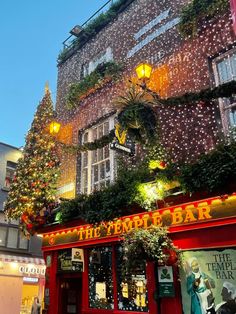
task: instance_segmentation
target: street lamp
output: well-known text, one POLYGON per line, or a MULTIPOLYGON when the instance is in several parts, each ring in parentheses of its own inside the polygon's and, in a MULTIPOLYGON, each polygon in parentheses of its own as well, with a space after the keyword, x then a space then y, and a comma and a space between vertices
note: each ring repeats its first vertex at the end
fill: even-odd
POLYGON ((58 134, 59 130, 60 130, 61 124, 58 122, 54 121, 53 120, 50 124, 49 128, 50 134, 54 135, 58 134))
POLYGON ((147 80, 150 79, 151 74, 152 70, 152 66, 146 63, 142 63, 138 65, 135 69, 136 72, 139 79, 147 80))

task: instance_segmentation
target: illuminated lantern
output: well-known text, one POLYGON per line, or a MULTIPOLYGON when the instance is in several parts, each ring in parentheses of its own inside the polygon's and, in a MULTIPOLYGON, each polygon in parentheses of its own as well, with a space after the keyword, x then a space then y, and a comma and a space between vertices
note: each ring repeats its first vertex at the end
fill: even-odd
POLYGON ((56 133, 57 135, 60 129, 61 124, 55 121, 52 121, 50 124, 50 134, 55 135, 56 133))
POLYGON ((150 79, 151 74, 152 70, 152 68, 149 64, 143 63, 139 65, 138 65, 135 70, 137 74, 138 78, 144 80, 144 81, 150 79))

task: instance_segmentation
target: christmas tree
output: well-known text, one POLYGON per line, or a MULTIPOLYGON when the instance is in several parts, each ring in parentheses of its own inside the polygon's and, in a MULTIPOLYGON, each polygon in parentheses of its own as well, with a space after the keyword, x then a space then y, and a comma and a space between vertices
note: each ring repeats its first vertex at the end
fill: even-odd
POLYGON ((50 92, 46 85, 45 94, 37 109, 35 116, 30 129, 26 137, 26 143, 23 152, 23 157, 19 160, 13 182, 11 185, 5 207, 6 216, 10 219, 20 219, 20 227, 25 235, 34 234, 36 228, 40 225, 45 223, 47 216, 56 205, 56 184, 59 172, 59 160, 57 155, 56 144, 55 140, 49 131, 49 126, 53 118, 53 105, 50 92))

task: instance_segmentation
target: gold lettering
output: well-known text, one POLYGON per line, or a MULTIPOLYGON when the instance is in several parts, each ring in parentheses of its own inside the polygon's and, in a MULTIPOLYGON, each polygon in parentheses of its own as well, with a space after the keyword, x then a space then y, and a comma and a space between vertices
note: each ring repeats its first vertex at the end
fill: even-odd
POLYGON ((144 214, 142 218, 143 222, 143 226, 145 230, 146 229, 148 228, 148 222, 150 218, 149 214, 145 214, 145 216, 144 214))
POLYGON ((152 217, 153 223, 154 226, 158 226, 158 227, 162 226, 162 217, 160 213, 159 212, 155 212, 157 213, 154 213, 152 217))
POLYGON ((138 217, 140 216, 137 216, 133 218, 134 224, 134 228, 137 229, 139 229, 142 225, 143 227, 143 220, 138 217))
POLYGON ((99 238, 101 235, 100 231, 100 227, 98 227, 94 229, 94 236, 95 238, 99 238))
POLYGON ((133 221, 129 219, 127 219, 123 221, 122 224, 122 230, 123 234, 125 231, 126 233, 132 230, 133 228, 133 221))
POLYGON ((186 209, 186 214, 184 222, 185 223, 197 221, 197 219, 195 218, 193 213, 191 209, 186 209))
POLYGON ((122 225, 120 221, 119 221, 115 223, 114 226, 114 234, 121 234, 122 230, 122 225))
POLYGON ((85 230, 85 239, 89 239, 93 238, 93 233, 94 229, 93 228, 89 228, 85 230))
POLYGON ((210 214, 211 208, 209 206, 205 206, 203 207, 198 207, 198 219, 201 220, 210 219, 213 217, 210 214))
MULTIPOLYGON (((114 228, 114 224, 109 224, 109 226, 107 228, 107 235, 111 235, 112 234, 112 230, 110 230, 114 228)), ((117 220, 116 224, 118 222, 117 220)), ((113 230, 113 232, 114 232, 114 231, 113 230)))
POLYGON ((79 230, 78 233, 79 240, 83 240, 84 238, 84 232, 85 232, 83 228, 79 230))
POLYGON ((182 209, 183 208, 180 207, 176 208, 172 214, 172 224, 179 224, 183 222, 182 209))

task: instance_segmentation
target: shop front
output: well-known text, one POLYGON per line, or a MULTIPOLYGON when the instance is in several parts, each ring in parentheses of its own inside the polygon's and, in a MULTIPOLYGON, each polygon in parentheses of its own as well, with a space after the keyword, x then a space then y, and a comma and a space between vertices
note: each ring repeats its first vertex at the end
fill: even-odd
POLYGON ((236 289, 236 235, 235 231, 236 215, 236 193, 228 196, 207 199, 129 216, 123 217, 109 223, 95 226, 89 225, 82 225, 74 221, 66 226, 49 226, 42 229, 43 239, 43 248, 46 265, 45 306, 48 314, 61 314, 78 313, 82 314, 97 313, 105 314, 114 313, 141 313, 162 314, 217 313, 222 306, 226 308, 231 306, 232 310, 235 305, 236 289), (184 260, 180 269, 170 261, 167 265, 161 265, 155 261, 140 262, 134 273, 125 278, 122 269, 123 262, 122 235, 134 229, 147 229, 151 226, 169 226, 170 235, 175 245, 182 249, 184 260))
POLYGON ((40 300, 43 300, 43 295, 45 280, 45 264, 43 259, 9 255, 0 254, 0 292, 1 298, 0 303, 3 313, 10 313, 31 314, 31 307, 35 296, 38 296, 40 300))

